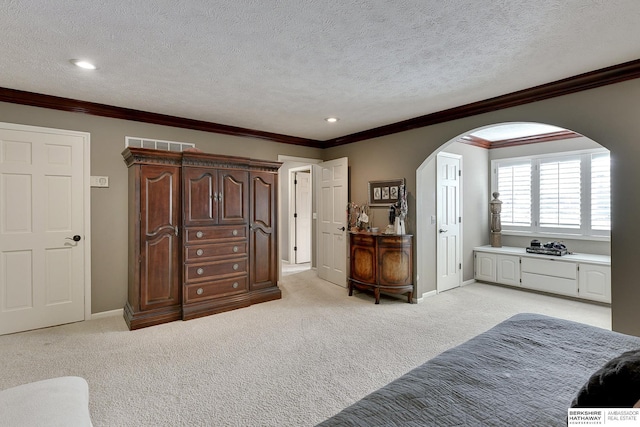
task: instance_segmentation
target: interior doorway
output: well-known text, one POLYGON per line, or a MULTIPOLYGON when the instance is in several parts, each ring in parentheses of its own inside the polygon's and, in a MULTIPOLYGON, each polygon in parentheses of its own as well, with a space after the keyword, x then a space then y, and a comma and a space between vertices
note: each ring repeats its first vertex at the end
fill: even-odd
POLYGON ((440 152, 437 157, 436 190, 437 197, 436 201, 436 225, 438 229, 438 237, 436 242, 437 260, 437 281, 436 288, 439 293, 448 290, 461 286, 462 280, 462 263, 461 259, 462 243, 461 210, 462 192, 462 155, 440 152))
POLYGON ((90 137, 88 133, 4 123, 0 123, 0 203, 2 209, 0 216, 0 335, 47 327, 89 319, 91 315, 90 212, 89 193, 90 137))
POLYGON ((279 170, 279 240, 280 278, 285 275, 297 273, 306 269, 316 269, 319 277, 330 282, 346 287, 347 242, 345 206, 347 202, 349 181, 348 172, 348 158, 342 158, 324 162, 319 159, 302 158, 279 155, 278 160, 284 163, 279 170), (305 210, 310 200, 309 221, 304 218, 307 214, 298 210, 305 210), (305 188, 307 183, 300 183, 308 178, 309 182, 309 192, 305 188), (307 255, 306 248, 310 262, 306 263, 307 255))
MULTIPOLYGON (((313 165, 320 163, 320 159, 298 157, 279 155, 277 160, 283 163, 279 170, 279 200, 278 205, 279 231, 279 258, 280 262, 279 277, 297 273, 311 269, 315 267, 315 252, 314 248, 316 243, 314 214, 315 210, 315 197, 313 193, 313 165), (296 231, 296 189, 295 180, 299 177, 304 178, 308 177, 310 186, 309 197, 309 234, 303 234, 300 230, 296 231), (309 263, 296 263, 301 260, 294 249, 299 244, 295 241, 302 239, 303 252, 308 247, 304 239, 308 239, 309 263)), ((300 202, 305 196, 299 195, 297 201, 300 202)))
POLYGON ((291 171, 292 187, 292 205, 291 236, 291 245, 292 263, 297 265, 306 264, 310 266, 311 258, 312 226, 311 228, 312 206, 312 178, 310 166, 302 169, 295 169, 291 171))

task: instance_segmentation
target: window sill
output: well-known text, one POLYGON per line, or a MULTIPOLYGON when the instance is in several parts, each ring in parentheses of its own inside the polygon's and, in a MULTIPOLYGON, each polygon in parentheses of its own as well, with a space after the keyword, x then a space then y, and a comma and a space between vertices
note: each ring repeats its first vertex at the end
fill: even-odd
POLYGON ((578 240, 591 241, 610 242, 611 239, 610 236, 590 236, 569 234, 551 233, 535 233, 519 231, 502 230, 501 234, 507 236, 511 236, 526 237, 534 239, 553 240, 561 241, 564 240, 578 240))

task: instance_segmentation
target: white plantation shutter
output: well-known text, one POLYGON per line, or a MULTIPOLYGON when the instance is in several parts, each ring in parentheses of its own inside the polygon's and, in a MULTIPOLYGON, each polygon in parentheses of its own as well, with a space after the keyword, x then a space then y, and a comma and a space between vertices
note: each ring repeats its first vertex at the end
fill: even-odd
POLYGON ((502 202, 501 221, 502 225, 519 226, 531 226, 531 162, 527 161, 511 164, 500 165, 497 172, 498 176, 498 191, 500 194, 499 198, 502 202))
POLYGON ((603 154, 594 154, 591 158, 591 228, 594 230, 611 230, 610 209, 610 157, 608 152, 603 154))
POLYGON ((540 227, 568 228, 577 229, 581 228, 581 164, 580 157, 574 157, 560 160, 548 161, 541 161, 539 169, 540 194, 539 203, 540 227))
POLYGON ((539 233, 591 236, 609 236, 611 227, 610 178, 610 161, 609 152, 604 150, 591 150, 557 154, 495 160, 492 161, 493 179, 492 187, 500 193, 499 199, 503 202, 501 216, 503 231, 521 232, 534 234, 539 233))

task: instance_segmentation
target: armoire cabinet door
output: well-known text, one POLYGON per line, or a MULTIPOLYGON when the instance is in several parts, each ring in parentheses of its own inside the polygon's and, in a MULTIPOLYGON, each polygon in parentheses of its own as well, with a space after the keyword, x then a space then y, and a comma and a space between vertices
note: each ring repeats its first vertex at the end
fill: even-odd
POLYGON ((275 286, 277 282, 276 259, 277 244, 276 239, 276 213, 275 206, 277 177, 274 173, 258 172, 251 172, 251 190, 250 239, 250 252, 249 256, 251 260, 250 283, 250 289, 252 290, 275 286))
POLYGON ((140 168, 140 231, 141 235, 140 276, 140 310, 146 310, 180 304, 180 274, 181 270, 180 245, 178 234, 180 223, 180 168, 167 166, 144 166, 140 168))
POLYGON ((246 223, 248 214, 248 171, 232 170, 222 170, 218 171, 219 190, 218 189, 219 213, 219 224, 223 224, 246 223))
POLYGON ((220 170, 209 168, 183 167, 185 226, 206 226, 210 225, 246 223, 248 210, 248 172, 237 170, 220 170))
POLYGON ((218 221, 217 208, 217 171, 213 169, 201 168, 183 167, 183 180, 184 186, 183 190, 184 196, 184 220, 185 226, 197 226, 215 225, 218 221))

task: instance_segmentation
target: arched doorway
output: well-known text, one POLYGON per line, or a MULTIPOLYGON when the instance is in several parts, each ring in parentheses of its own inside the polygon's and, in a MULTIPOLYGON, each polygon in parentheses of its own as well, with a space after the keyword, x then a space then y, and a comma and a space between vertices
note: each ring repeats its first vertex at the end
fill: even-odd
MULTIPOLYGON (((416 218, 421 218, 416 224, 416 256, 420 261, 417 265, 417 300, 438 293, 438 256, 436 242, 438 238, 437 181, 436 161, 439 154, 445 152, 461 156, 464 169, 462 173, 463 185, 461 204, 462 231, 461 242, 462 247, 460 265, 462 272, 461 284, 473 282, 473 248, 489 244, 489 216, 488 203, 491 198, 491 162, 500 159, 589 150, 604 149, 601 145, 587 137, 568 130, 538 123, 520 122, 511 122, 489 125, 471 130, 449 140, 427 158, 416 171, 416 218)), ((556 240, 563 240, 575 251, 605 255, 610 255, 610 239, 605 237, 589 239, 581 237, 570 239, 565 235, 556 240)), ((503 235, 503 246, 526 247, 532 238, 530 233, 503 235)))

